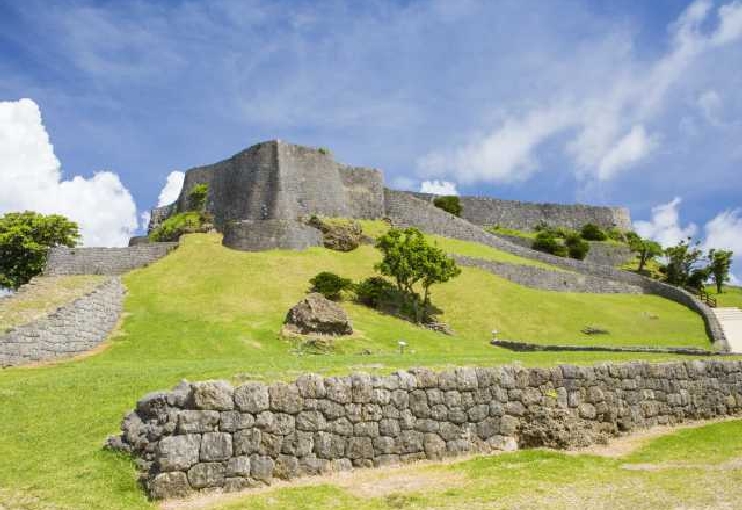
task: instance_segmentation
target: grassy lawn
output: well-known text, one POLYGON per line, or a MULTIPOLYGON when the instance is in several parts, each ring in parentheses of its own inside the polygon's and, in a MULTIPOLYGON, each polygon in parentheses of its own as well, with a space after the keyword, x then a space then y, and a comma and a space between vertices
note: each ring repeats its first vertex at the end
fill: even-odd
POLYGON ((719 306, 722 307, 733 307, 742 308, 742 287, 729 286, 725 286, 721 294, 718 293, 715 285, 708 285, 706 288, 710 295, 716 298, 719 306))
MULTIPOLYGON (((488 346, 490 329, 497 327, 505 338, 545 342, 709 346, 700 317, 674 303, 652 296, 561 294, 526 289, 481 271, 466 268, 460 278, 432 290, 434 302, 445 310, 443 317, 458 332, 456 337, 446 337, 345 302, 357 332, 352 338, 337 341, 333 355, 299 356, 277 334, 287 309, 307 290, 307 279, 324 269, 357 279, 370 275, 378 254, 369 246, 344 254, 321 249, 248 253, 223 249, 218 235, 188 235, 178 250, 151 266, 129 273, 124 280, 129 290, 121 333, 110 341, 108 349, 93 357, 47 366, 0 370, 0 509, 107 509, 153 508, 136 485, 134 468, 128 459, 100 450, 106 435, 116 433, 123 414, 146 392, 174 386, 180 379, 233 378, 291 379, 302 372, 345 373, 354 370, 382 373, 413 365, 442 366, 469 364, 491 365, 518 362, 528 365, 552 365, 560 362, 589 363, 605 360, 653 360, 684 359, 666 355, 591 353, 515 353, 488 346), (587 323, 606 327, 612 334, 595 339, 578 333, 587 323), (397 340, 404 338, 411 346, 405 356, 396 353, 397 340), (367 348, 371 355, 358 355, 367 348)), ((564 456, 528 451, 511 467, 505 457, 472 461, 491 463, 487 484, 529 485, 526 475, 535 466, 557 466, 544 471, 573 480, 608 461, 584 459, 585 467, 566 470, 564 456)), ((313 488, 307 494, 293 488, 276 496, 288 507, 343 508, 387 508, 398 503, 383 501, 359 502, 333 488, 313 488)), ((489 506, 486 487, 478 493, 452 492, 452 508, 466 499, 470 504, 489 506)), ((265 499, 241 508, 260 508, 275 500, 265 499)))
POLYGON ((715 423, 700 428, 682 430, 650 441, 636 451, 617 458, 583 454, 577 455, 546 451, 525 451, 466 460, 447 465, 428 465, 398 469, 391 473, 357 473, 350 477, 303 487, 283 488, 256 495, 242 496, 237 500, 214 507, 215 510, 231 510, 281 508, 374 510, 392 508, 431 509, 548 509, 602 508, 640 510, 700 508, 737 508, 742 494, 742 421, 715 423))
POLYGON ((106 278, 99 276, 61 276, 59 277, 44 277, 36 278, 31 285, 24 287, 22 291, 11 298, 0 299, 0 334, 9 328, 21 325, 44 316, 49 313, 53 312, 56 308, 76 299, 91 291, 106 278))

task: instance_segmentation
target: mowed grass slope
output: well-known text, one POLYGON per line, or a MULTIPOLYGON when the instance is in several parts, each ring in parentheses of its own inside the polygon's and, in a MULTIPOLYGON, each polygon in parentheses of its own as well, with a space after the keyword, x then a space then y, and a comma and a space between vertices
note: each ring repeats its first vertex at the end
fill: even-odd
POLYGON ((736 307, 742 309, 742 287, 734 286, 724 286, 722 293, 718 293, 715 285, 710 285, 706 287, 706 289, 712 297, 716 298, 719 307, 736 307))
POLYGON ((495 365, 517 361, 529 365, 550 365, 562 362, 589 363, 601 360, 675 360, 674 356, 600 353, 514 353, 488 346, 490 330, 497 327, 504 337, 548 342, 608 342, 620 344, 708 346, 700 318, 685 308, 652 296, 631 296, 560 294, 525 289, 481 271, 465 269, 460 278, 434 289, 433 298, 458 334, 449 338, 345 302, 357 332, 353 338, 337 340, 337 353, 327 356, 297 356, 277 334, 287 309, 305 294, 309 277, 324 269, 357 279, 370 275, 378 254, 370 246, 345 254, 322 249, 247 253, 222 248, 219 235, 187 236, 178 250, 151 266, 128 274, 124 279, 129 291, 121 333, 110 341, 108 349, 92 357, 46 366, 0 370, 0 502, 8 509, 106 509, 153 508, 135 482, 135 472, 131 460, 100 449, 106 435, 115 433, 124 414, 146 392, 174 386, 180 379, 235 378, 291 379, 302 372, 345 373, 355 370, 384 373, 413 365, 443 366, 467 364, 495 365), (598 339, 580 336, 579 330, 590 322, 608 328, 612 334, 598 339), (397 341, 404 338, 410 346, 406 355, 397 354, 397 341), (372 355, 359 355, 367 349, 372 355))

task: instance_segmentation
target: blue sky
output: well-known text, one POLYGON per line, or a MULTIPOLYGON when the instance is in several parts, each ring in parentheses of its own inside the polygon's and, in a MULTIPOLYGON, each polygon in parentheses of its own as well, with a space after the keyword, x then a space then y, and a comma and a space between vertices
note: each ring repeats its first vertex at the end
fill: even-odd
MULTIPOLYGON (((221 160, 258 141, 276 138, 308 145, 330 147, 339 161, 384 169, 389 183, 417 189, 423 181, 453 182, 459 192, 525 200, 627 205, 648 234, 667 239, 690 232, 742 248, 741 190, 742 182, 742 5, 739 0, 685 2, 677 0, 629 1, 562 0, 386 2, 163 1, 159 2, 0 0, 0 101, 8 105, 27 97, 37 105, 54 154, 61 166, 60 182, 109 169, 104 186, 117 199, 127 190, 136 202, 136 215, 156 204, 169 172, 221 160)), ((0 144, 0 171, 21 180, 27 155, 14 153, 7 134, 4 150, 0 144)), ((96 195, 97 185, 78 183, 74 197, 96 195)), ((26 188, 17 187, 0 207, 7 209, 26 188)), ((131 215, 131 207, 121 202, 120 212, 131 215)), ((117 227, 131 229, 131 220, 117 227)))

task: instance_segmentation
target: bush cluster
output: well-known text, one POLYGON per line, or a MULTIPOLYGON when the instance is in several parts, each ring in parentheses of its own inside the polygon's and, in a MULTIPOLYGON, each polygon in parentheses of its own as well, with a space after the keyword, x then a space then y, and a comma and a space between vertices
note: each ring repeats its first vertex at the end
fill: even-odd
POLYGON ((341 277, 329 271, 324 271, 319 273, 309 281, 312 291, 323 294, 325 298, 332 300, 338 300, 342 291, 353 289, 353 283, 351 279, 341 277))
POLYGON ((441 196, 434 199, 433 203, 436 207, 456 216, 460 217, 463 211, 463 207, 458 196, 441 196))
POLYGON ((167 218, 162 224, 152 231, 149 235, 150 240, 157 242, 177 241, 181 235, 193 232, 201 228, 204 222, 204 216, 201 212, 190 211, 192 212, 179 213, 167 218))

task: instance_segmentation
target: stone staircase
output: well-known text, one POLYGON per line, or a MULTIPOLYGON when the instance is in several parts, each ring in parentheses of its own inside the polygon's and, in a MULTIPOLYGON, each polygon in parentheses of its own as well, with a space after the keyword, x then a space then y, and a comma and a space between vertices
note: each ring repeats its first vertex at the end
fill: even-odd
POLYGON ((723 307, 712 309, 714 314, 717 318, 722 328, 731 351, 737 353, 742 353, 742 309, 736 308, 728 308, 723 307))

